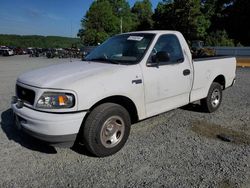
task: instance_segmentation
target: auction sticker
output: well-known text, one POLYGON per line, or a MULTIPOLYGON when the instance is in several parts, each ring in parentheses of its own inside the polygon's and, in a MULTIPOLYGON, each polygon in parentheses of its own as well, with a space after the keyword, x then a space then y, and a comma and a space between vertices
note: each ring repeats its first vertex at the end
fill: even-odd
POLYGON ((140 36, 129 36, 127 39, 127 40, 140 41, 144 38, 140 36))

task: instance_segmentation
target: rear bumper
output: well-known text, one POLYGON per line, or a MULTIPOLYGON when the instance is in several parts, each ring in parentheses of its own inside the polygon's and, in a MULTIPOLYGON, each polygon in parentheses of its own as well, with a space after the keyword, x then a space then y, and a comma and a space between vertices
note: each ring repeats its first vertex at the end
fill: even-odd
POLYGON ((26 107, 25 106, 21 108, 17 108, 16 104, 12 104, 11 106, 16 118, 16 124, 17 128, 22 130, 28 134, 40 140, 50 143, 60 143, 76 141, 75 140, 81 126, 83 119, 87 112, 78 112, 67 114, 55 114, 37 111, 26 107))

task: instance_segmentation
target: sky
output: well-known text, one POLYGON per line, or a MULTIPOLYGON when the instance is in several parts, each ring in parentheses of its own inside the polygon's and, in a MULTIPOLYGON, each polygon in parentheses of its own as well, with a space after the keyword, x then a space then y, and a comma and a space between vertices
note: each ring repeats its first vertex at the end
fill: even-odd
MULTIPOLYGON (((84 16, 89 8, 93 0, 1 0, 0 7, 0 34, 7 34, 30 35, 59 36, 76 37, 77 33, 80 28, 80 21, 84 16)), ((160 0, 151 0, 154 9, 160 0)), ((136 0, 128 0, 130 6, 133 6, 136 0)))

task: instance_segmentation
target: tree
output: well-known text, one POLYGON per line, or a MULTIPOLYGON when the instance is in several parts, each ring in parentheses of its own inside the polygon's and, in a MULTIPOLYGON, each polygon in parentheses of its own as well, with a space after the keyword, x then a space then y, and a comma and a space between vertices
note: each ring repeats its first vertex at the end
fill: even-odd
POLYGON ((99 0, 95 1, 94 1, 87 12, 85 17, 81 20, 83 30, 80 30, 79 34, 83 41, 85 45, 97 45, 97 44, 102 42, 108 37, 113 34, 117 33, 118 29, 117 26, 118 22, 117 18, 113 13, 112 7, 108 0, 99 0))
POLYGON ((92 3, 84 18, 81 20, 82 26, 78 33, 85 45, 96 45, 99 43, 101 43, 109 37, 115 34, 120 33, 120 22, 122 18, 122 28, 123 32, 127 32, 132 30, 135 28, 135 24, 132 13, 131 14, 129 3, 125 0, 97 0, 92 3))
POLYGON ((137 1, 132 8, 132 12, 136 17, 136 30, 147 30, 152 29, 153 25, 153 21, 152 16, 153 14, 152 9, 152 5, 150 1, 148 0, 145 0, 141 1, 137 1))
POLYGON ((162 1, 164 2, 159 2, 156 9, 155 8, 155 12, 152 17, 153 17, 154 23, 154 28, 159 29, 173 29, 175 26, 173 22, 173 16, 170 15, 175 13, 174 12, 173 7, 174 9, 174 3, 171 1, 162 1), (168 19, 168 16, 172 16, 170 17, 168 19))
POLYGON ((128 32, 134 30, 136 25, 135 24, 135 19, 132 13, 131 14, 130 6, 128 2, 129 1, 123 0, 107 0, 109 1, 111 5, 113 10, 113 14, 116 16, 118 21, 117 28, 120 28, 120 22, 122 18, 122 31, 124 32, 128 32))
POLYGON ((208 17, 211 21, 211 25, 208 30, 208 34, 209 33, 213 35, 217 32, 223 31, 227 33, 228 38, 230 38, 234 39, 235 44, 239 43, 245 45, 250 45, 250 32, 248 32, 250 25, 249 19, 250 15, 249 8, 250 10, 250 3, 249 1, 239 0, 202 0, 203 9, 203 13, 208 16, 208 17))
POLYGON ((157 7, 153 16, 153 18, 155 22, 155 28, 158 29, 164 29, 177 30, 183 33, 186 38, 190 40, 199 39, 203 39, 206 35, 206 31, 210 24, 209 20, 204 16, 201 11, 201 4, 200 0, 163 0, 163 2, 160 2, 157 7))
POLYGON ((237 44, 239 42, 244 45, 249 47, 250 43, 250 31, 249 33, 250 24, 249 20, 250 16, 250 1, 239 0, 235 0, 235 2, 231 4, 227 7, 226 11, 227 15, 228 15, 226 20, 225 21, 226 25, 226 29, 230 37, 231 37, 236 40, 237 44))
POLYGON ((4 35, 0 34, 0 44, 2 45, 9 46, 26 48, 29 47, 51 48, 70 48, 72 44, 75 44, 80 45, 80 41, 79 38, 57 37, 59 36, 49 36, 29 35, 24 36, 16 35, 4 35))
POLYGON ((208 30, 210 32, 215 32, 219 30, 221 30, 221 31, 226 29, 226 21, 228 18, 228 14, 227 9, 232 5, 234 0, 202 0, 202 11, 211 22, 211 24, 208 30))
POLYGON ((206 45, 211 46, 234 46, 234 42, 231 38, 230 40, 227 33, 225 30, 221 31, 219 30, 215 32, 211 32, 206 38, 206 45))

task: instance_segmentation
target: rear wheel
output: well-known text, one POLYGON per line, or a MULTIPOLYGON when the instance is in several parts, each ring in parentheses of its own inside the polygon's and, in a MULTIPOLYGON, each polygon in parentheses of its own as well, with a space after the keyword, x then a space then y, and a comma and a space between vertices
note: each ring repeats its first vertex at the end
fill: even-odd
POLYGON ((127 140, 129 135, 130 129, 130 118, 129 114, 125 108, 117 104, 111 103, 105 103, 96 107, 90 114, 86 120, 83 131, 84 144, 85 144, 87 149, 96 156, 101 157, 111 155, 119 151, 123 147, 127 140))
POLYGON ((219 83, 215 82, 211 84, 207 97, 201 100, 201 105, 203 109, 207 112, 213 112, 217 110, 221 104, 222 100, 222 87, 219 83))

